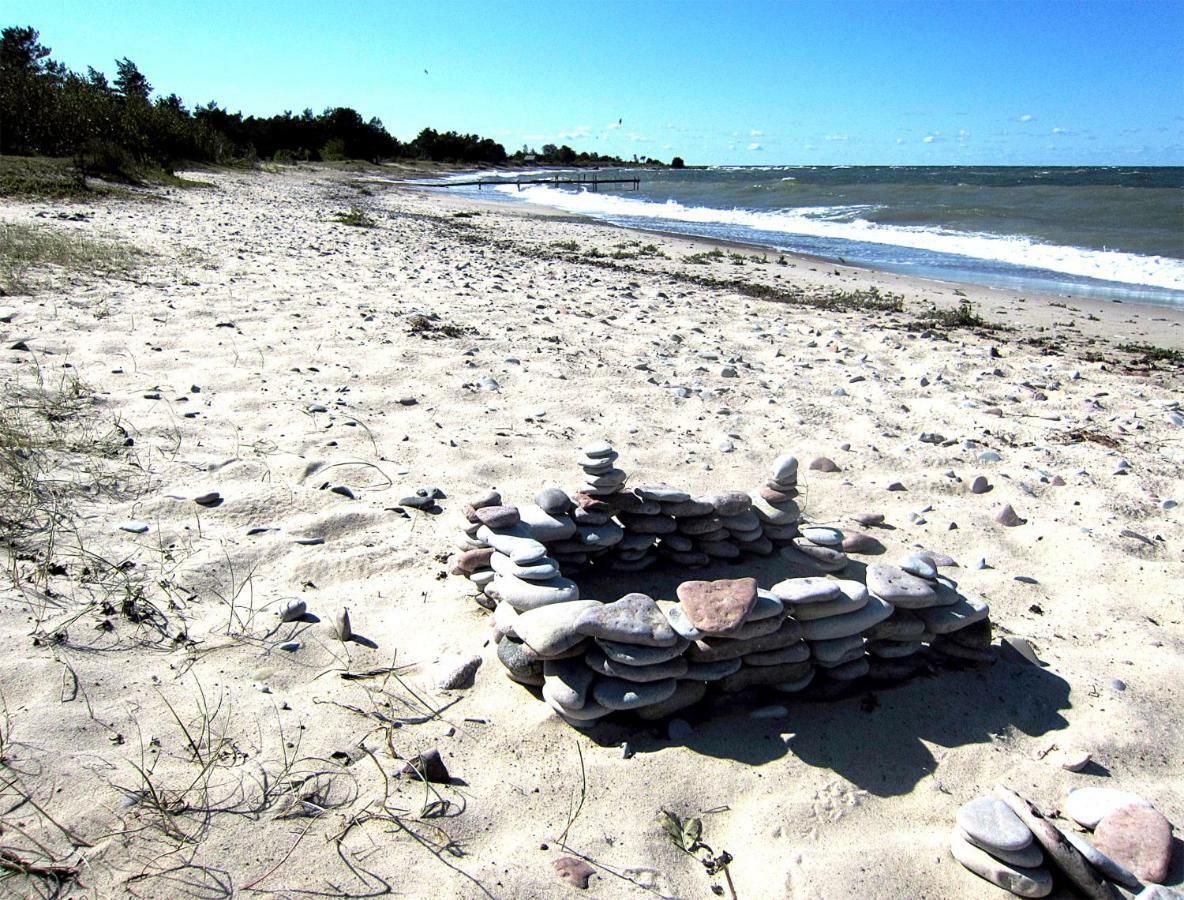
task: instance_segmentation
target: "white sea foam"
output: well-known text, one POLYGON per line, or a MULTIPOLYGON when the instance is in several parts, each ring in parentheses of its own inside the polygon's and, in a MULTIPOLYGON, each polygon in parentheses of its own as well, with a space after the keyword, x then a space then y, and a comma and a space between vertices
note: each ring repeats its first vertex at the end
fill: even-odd
POLYGON ((771 235, 782 234, 879 244, 1005 263, 1028 268, 1040 269, 1086 278, 1184 291, 1184 259, 1056 245, 1022 237, 957 231, 936 227, 899 226, 874 223, 858 217, 875 207, 810 207, 769 211, 688 206, 672 201, 660 203, 604 193, 566 191, 544 186, 523 187, 520 192, 513 185, 499 188, 521 200, 591 216, 614 219, 651 220, 656 229, 665 221, 710 226, 738 226, 771 235))

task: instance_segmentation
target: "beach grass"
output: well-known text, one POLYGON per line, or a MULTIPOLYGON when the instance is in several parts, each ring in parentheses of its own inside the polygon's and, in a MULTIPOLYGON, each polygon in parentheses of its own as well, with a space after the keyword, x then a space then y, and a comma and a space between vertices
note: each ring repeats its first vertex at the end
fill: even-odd
POLYGON ((334 214, 334 220, 338 223, 353 227, 368 228, 376 227, 377 224, 375 220, 358 207, 355 206, 344 212, 338 212, 334 214))
POLYGON ((144 252, 124 243, 69 234, 43 226, 3 222, 0 226, 0 289, 7 294, 23 294, 33 291, 35 274, 52 266, 70 272, 108 276, 124 276, 131 272, 144 252))

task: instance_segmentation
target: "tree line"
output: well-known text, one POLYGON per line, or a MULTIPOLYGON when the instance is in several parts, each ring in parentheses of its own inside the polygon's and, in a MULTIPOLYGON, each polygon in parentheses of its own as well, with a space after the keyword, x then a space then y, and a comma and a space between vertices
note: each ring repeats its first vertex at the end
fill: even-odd
POLYGON ((403 143, 389 133, 379 118, 364 119, 355 109, 344 107, 260 117, 232 113, 212 101, 189 110, 178 95, 154 96, 150 81, 128 57, 117 60, 114 79, 89 66, 86 73, 75 72, 53 59, 34 28, 11 26, 0 33, 0 155, 72 157, 85 174, 124 175, 151 168, 169 170, 182 161, 221 163, 245 160, 377 160, 407 158, 446 162, 496 164, 528 159, 559 164, 621 164, 621 160, 546 145, 542 155, 522 150, 510 157, 501 143, 477 135, 424 128, 414 140, 403 143))

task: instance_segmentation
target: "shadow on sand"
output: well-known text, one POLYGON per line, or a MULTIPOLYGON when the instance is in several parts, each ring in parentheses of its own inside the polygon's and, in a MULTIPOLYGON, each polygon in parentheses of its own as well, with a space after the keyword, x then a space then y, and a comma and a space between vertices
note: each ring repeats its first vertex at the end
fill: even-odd
MULTIPOLYGON (((635 753, 651 752, 678 744, 704 755, 760 766, 791 754, 810 766, 828 768, 876 796, 905 794, 936 768, 936 761, 924 742, 948 748, 987 741, 1012 729, 1034 737, 1068 725, 1061 712, 1069 708, 1069 683, 1048 670, 1024 663, 1000 661, 990 667, 943 667, 893 685, 858 683, 843 697, 788 695, 765 691, 711 697, 678 715, 692 726, 689 738, 668 740, 666 723, 604 721, 586 732, 593 740, 607 747, 628 740, 635 753), (784 705, 790 712, 782 718, 753 719, 750 711, 768 705, 784 705)), ((602 577, 581 578, 582 593, 589 597, 618 597, 632 589, 670 598, 685 574, 657 571, 629 579, 602 577)), ((754 576, 762 586, 792 576, 818 573, 792 570, 782 558, 750 562, 743 568, 719 566, 703 570, 702 579, 754 576)), ((840 577, 864 580, 864 565, 854 561, 840 577)))

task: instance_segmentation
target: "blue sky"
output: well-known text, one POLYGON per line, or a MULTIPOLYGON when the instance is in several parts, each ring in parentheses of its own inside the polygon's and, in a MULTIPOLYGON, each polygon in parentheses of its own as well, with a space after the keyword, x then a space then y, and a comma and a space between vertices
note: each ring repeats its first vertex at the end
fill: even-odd
POLYGON ((179 93, 190 105, 214 99, 229 109, 259 114, 345 104, 381 120, 400 139, 410 139, 423 126, 481 133, 514 148, 554 143, 627 156, 682 157, 689 163, 792 164, 1184 164, 1184 2, 1042 2, 842 2, 777 2, 770 0, 635 2, 383 2, 364 0, 349 3, 255 0, 141 3, 100 0, 5 0, 1 24, 33 25, 65 65, 83 72, 88 64, 113 75, 115 57, 131 57, 160 93, 179 93))

